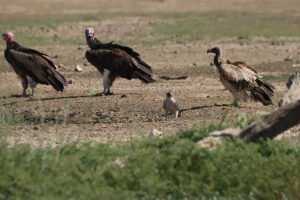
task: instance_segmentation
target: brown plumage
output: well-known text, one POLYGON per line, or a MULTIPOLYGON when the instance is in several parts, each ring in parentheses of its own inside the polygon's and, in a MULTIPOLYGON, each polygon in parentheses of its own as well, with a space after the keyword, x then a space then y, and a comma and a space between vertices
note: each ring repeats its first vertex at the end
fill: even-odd
POLYGON ((68 84, 64 76, 57 71, 55 66, 51 60, 45 56, 47 55, 33 49, 23 47, 14 41, 14 37, 12 33, 8 32, 9 33, 3 34, 3 38, 6 40, 7 46, 6 51, 5 49, 4 55, 6 59, 10 64, 16 73, 18 74, 22 81, 23 89, 23 95, 26 95, 26 90, 29 84, 32 90, 32 95, 34 95, 34 88, 37 83, 48 85, 52 85, 55 90, 59 91, 63 91, 65 86, 68 84))
POLYGON ((233 96, 234 100, 234 104, 237 105, 237 100, 242 100, 246 101, 249 99, 256 101, 260 101, 264 105, 268 105, 273 104, 271 99, 274 93, 275 87, 271 84, 261 78, 258 74, 256 70, 249 66, 244 62, 239 61, 235 62, 232 62, 226 59, 221 59, 221 49, 218 47, 207 50, 207 53, 215 53, 214 62, 219 72, 220 76, 220 80, 226 89, 230 91, 233 96))
POLYGON ((86 32, 86 39, 89 46, 91 50, 87 50, 85 56, 89 62, 97 68, 103 75, 103 83, 104 89, 103 93, 107 95, 112 94, 110 91, 110 88, 117 77, 125 78, 130 80, 133 79, 138 79, 147 84, 153 82, 152 75, 152 70, 150 66, 140 59, 139 54, 128 47, 112 43, 103 43, 98 40, 94 37, 94 28, 87 28, 85 34, 86 32))

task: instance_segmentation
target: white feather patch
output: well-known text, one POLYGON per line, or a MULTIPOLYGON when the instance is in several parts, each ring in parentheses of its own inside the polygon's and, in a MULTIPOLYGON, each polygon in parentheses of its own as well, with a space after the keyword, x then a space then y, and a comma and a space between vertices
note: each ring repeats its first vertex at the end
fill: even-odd
POLYGON ((133 62, 137 67, 138 65, 137 61, 133 58, 132 59, 133 62))
POLYGON ((109 77, 110 71, 106 69, 104 69, 103 76, 103 87, 105 88, 109 88, 110 86, 110 82, 109 77))

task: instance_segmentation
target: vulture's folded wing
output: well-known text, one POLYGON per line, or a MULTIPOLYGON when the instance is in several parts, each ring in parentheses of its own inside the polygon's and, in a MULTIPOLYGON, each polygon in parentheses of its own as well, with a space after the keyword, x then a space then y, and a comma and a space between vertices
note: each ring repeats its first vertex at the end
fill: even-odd
POLYGON ((32 78, 35 82, 48 85, 49 84, 51 84, 55 89, 59 91, 63 91, 64 88, 67 84, 66 80, 63 75, 62 75, 51 66, 48 61, 41 56, 36 54, 32 54, 26 53, 12 49, 10 49, 7 54, 7 58, 11 65, 12 65, 19 70, 23 71, 26 74, 32 78))
POLYGON ((269 83, 260 78, 251 68, 238 66, 230 64, 223 64, 222 67, 223 71, 222 75, 224 79, 225 79, 232 84, 237 88, 241 90, 246 90, 250 91, 253 98, 257 101, 259 101, 266 105, 272 104, 272 102, 271 98, 273 95, 275 87, 269 83))
POLYGON ((86 51, 86 56, 87 60, 95 66, 101 71, 101 69, 105 68, 121 77, 129 79, 136 78, 137 78, 146 83, 154 82, 155 81, 151 78, 152 72, 152 70, 145 66, 140 62, 132 57, 122 50, 116 49, 94 49, 86 51))
POLYGON ((234 82, 250 81, 256 78, 256 74, 251 70, 247 68, 241 68, 235 65, 229 64, 222 64, 222 70, 224 71, 220 73, 226 78, 226 80, 234 82))

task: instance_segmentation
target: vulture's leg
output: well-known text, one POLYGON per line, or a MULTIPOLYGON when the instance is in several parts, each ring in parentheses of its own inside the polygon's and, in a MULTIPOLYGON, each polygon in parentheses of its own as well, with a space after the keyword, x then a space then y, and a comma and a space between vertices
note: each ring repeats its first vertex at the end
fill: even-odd
POLYGON ((235 107, 239 108, 238 102, 235 98, 233 101, 233 104, 231 104, 235 107))
POLYGON ((233 101, 232 106, 237 107, 239 107, 238 102, 239 98, 240 100, 240 95, 241 95, 239 91, 237 90, 238 91, 233 91, 232 93, 233 97, 233 101))
POLYGON ((22 79, 23 93, 23 94, 21 95, 26 96, 26 91, 28 87, 28 82, 27 78, 20 78, 22 79))
POLYGON ((37 84, 33 79, 28 76, 27 75, 27 79, 30 87, 32 91, 32 96, 34 96, 34 94, 35 88, 37 84))
POLYGON ((107 90, 106 96, 107 95, 113 95, 113 94, 110 90, 110 86, 107 90))
POLYGON ((168 110, 166 108, 165 113, 166 118, 168 118, 168 110))
POLYGON ((107 88, 104 87, 104 89, 102 93, 102 94, 106 94, 107 88))
POLYGON ((32 89, 32 98, 34 95, 34 87, 30 88, 32 89))
POLYGON ((105 69, 104 68, 103 79, 103 85, 104 89, 103 94, 106 95, 110 95, 114 94, 110 91, 110 87, 112 86, 112 81, 110 80, 110 76, 111 72, 109 70, 105 69))
POLYGON ((176 120, 177 119, 179 115, 179 111, 176 111, 175 116, 176 120))

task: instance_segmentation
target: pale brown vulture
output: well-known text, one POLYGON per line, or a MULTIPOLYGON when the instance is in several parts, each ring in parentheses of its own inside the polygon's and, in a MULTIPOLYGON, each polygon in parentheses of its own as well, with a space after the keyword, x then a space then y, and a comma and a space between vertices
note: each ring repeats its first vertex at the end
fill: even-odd
POLYGON ((30 86, 32 90, 32 97, 34 94, 34 89, 37 83, 48 85, 52 85, 57 91, 62 91, 67 84, 65 77, 57 71, 55 66, 51 60, 45 56, 47 55, 36 50, 24 47, 20 45, 14 41, 14 35, 11 31, 2 35, 3 39, 6 41, 7 47, 4 53, 5 58, 12 67, 17 74, 22 80, 23 92, 23 96, 26 96, 26 89, 30 86))
POLYGON ((112 95, 110 89, 114 81, 117 77, 120 77, 128 79, 138 79, 147 84, 153 82, 152 75, 152 70, 150 66, 140 59, 139 54, 130 48, 125 46, 114 44, 112 42, 108 43, 103 43, 95 38, 95 32, 93 28, 86 28, 85 33, 87 43, 90 48, 91 49, 87 50, 85 56, 89 62, 97 68, 99 72, 103 73, 103 88, 104 86, 103 94, 108 95, 112 95))
POLYGON ((252 68, 245 63, 240 61, 236 62, 232 62, 226 59, 221 59, 221 50, 218 46, 213 48, 209 49, 208 48, 207 53, 215 53, 214 62, 218 70, 220 76, 220 80, 226 89, 230 91, 233 96, 235 106, 238 106, 238 100, 242 100, 246 101, 249 99, 256 101, 260 101, 264 105, 268 105, 273 104, 271 97, 273 96, 275 87, 271 84, 263 80, 261 76, 258 75, 257 71, 252 68))

